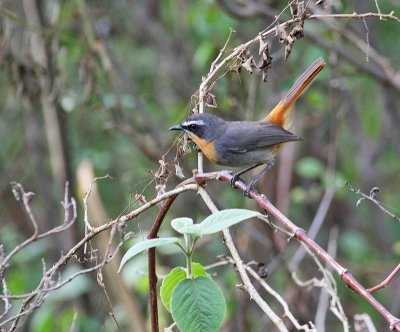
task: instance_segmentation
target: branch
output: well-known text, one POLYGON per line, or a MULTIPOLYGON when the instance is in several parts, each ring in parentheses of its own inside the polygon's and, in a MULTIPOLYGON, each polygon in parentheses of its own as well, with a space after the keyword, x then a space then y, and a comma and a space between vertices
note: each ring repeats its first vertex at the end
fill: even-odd
POLYGON ((370 17, 376 17, 382 20, 388 19, 389 20, 393 20, 399 23, 400 23, 400 18, 394 15, 394 11, 393 11, 388 14, 376 13, 372 12, 360 14, 355 12, 351 14, 314 14, 309 16, 309 19, 333 18, 340 19, 362 19, 370 17))
POLYGON ((22 200, 24 209, 33 225, 34 231, 30 238, 27 239, 15 247, 13 249, 0 263, 0 276, 4 277, 3 274, 8 262, 19 252, 33 242, 48 236, 52 234, 61 232, 69 228, 75 221, 77 217, 77 209, 76 202, 73 198, 69 196, 69 186, 68 181, 65 186, 64 201, 60 203, 64 206, 64 222, 59 226, 55 227, 48 231, 39 234, 38 226, 33 212, 31 209, 30 204, 35 194, 31 192, 26 193, 20 183, 12 182, 12 190, 17 201, 22 200), (73 212, 73 216, 70 216, 70 211, 71 207, 73 212))
MULTIPOLYGON (((252 189, 249 193, 249 197, 253 198, 258 205, 276 218, 276 221, 290 231, 293 237, 302 243, 318 257, 336 271, 336 272, 340 277, 349 287, 351 289, 360 295, 377 310, 390 325, 390 329, 400 332, 400 319, 394 316, 378 301, 357 281, 347 269, 342 266, 334 259, 322 248, 309 237, 304 230, 296 225, 284 215, 263 195, 252 189)), ((212 179, 216 179, 222 181, 230 182, 233 176, 227 171, 222 171, 218 172, 205 173, 195 176, 199 183, 205 182, 212 179)), ((235 182, 235 187, 244 192, 247 188, 246 184, 241 181, 235 182)))
MULTIPOLYGON (((335 20, 342 19, 360 19, 364 20, 369 17, 392 20, 400 23, 399 17, 395 16, 393 11, 388 14, 382 14, 378 8, 378 13, 368 12, 370 13, 332 14, 325 14, 320 9, 318 14, 307 15, 301 18, 305 21, 315 19, 319 20, 335 30, 351 43, 351 46, 355 46, 362 52, 368 49, 371 54, 372 61, 378 66, 371 66, 371 64, 366 62, 360 62, 358 58, 350 51, 341 44, 327 41, 311 31, 307 31, 305 37, 327 50, 333 50, 338 54, 349 62, 358 69, 369 74, 382 82, 391 86, 397 91, 400 91, 400 77, 387 59, 379 53, 368 44, 364 42, 353 33, 335 24, 335 20)), ((273 20, 272 25, 276 22, 278 17, 282 17, 285 9, 280 12, 265 5, 248 1, 239 6, 235 6, 233 1, 219 0, 224 9, 234 16, 243 19, 253 19, 253 18, 273 20)), ((287 21, 290 25, 299 21, 299 19, 293 19, 287 21)), ((311 8, 316 11, 319 7, 315 6, 311 8)))
MULTIPOLYGON (((159 332, 158 316, 157 293, 157 286, 156 263, 156 259, 155 252, 156 248, 150 248, 148 251, 148 267, 149 293, 150 313, 152 332, 159 332)), ((157 216, 157 217, 146 239, 152 239, 158 237, 158 231, 169 209, 177 196, 177 194, 168 198, 165 202, 157 216)))
MULTIPOLYGON (((241 259, 231 236, 228 229, 224 229, 223 232, 225 242, 230 252, 235 263, 241 278, 244 284, 244 288, 249 295, 251 299, 253 299, 271 320, 280 331, 288 331, 282 320, 271 308, 262 298, 253 285, 250 280, 248 274, 247 276, 246 268, 241 259)), ((199 193, 205 203, 212 213, 219 211, 211 199, 206 190, 200 187, 199 189, 199 193)))
MULTIPOLYGON (((191 190, 196 190, 199 186, 192 182, 196 181, 192 178, 187 180, 180 184, 180 187, 158 196, 127 214, 114 219, 99 227, 93 228, 75 245, 70 249, 66 255, 62 257, 49 269, 45 272, 35 291, 29 294, 24 300, 15 317, 11 331, 15 330, 21 317, 31 313, 31 307, 34 310, 40 306, 43 302, 47 293, 46 291, 49 287, 49 283, 52 279, 59 271, 60 268, 68 262, 71 258, 75 257, 76 253, 88 242, 100 233, 119 225, 122 225, 138 216, 145 211, 162 201, 186 191, 191 190), (27 306, 32 302, 31 306, 27 306)), ((9 320, 0 322, 0 327, 4 326, 9 320)), ((1 266, 5 266, 4 261, 1 266)))
POLYGON ((387 286, 400 271, 400 263, 389 275, 386 279, 377 285, 366 290, 370 293, 372 293, 380 289, 387 287, 387 286))
POLYGON ((351 191, 361 196, 363 196, 357 201, 356 206, 359 207, 362 201, 365 200, 371 201, 373 203, 382 211, 387 215, 399 222, 400 222, 400 217, 391 212, 383 206, 384 205, 375 199, 380 191, 379 187, 375 187, 370 190, 370 194, 368 195, 364 194, 360 189, 357 189, 353 187, 348 183, 345 184, 350 188, 350 192, 351 191))

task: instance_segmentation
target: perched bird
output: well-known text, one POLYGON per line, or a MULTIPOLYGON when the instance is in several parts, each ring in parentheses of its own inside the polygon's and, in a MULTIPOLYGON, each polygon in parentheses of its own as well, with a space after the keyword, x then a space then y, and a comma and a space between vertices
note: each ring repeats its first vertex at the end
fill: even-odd
POLYGON ((250 166, 234 175, 230 184, 234 185, 240 175, 258 166, 265 164, 264 168, 250 183, 245 192, 246 196, 257 181, 273 167, 276 155, 280 150, 282 143, 301 140, 300 138, 287 130, 289 123, 289 114, 294 103, 311 82, 324 67, 324 62, 322 58, 317 58, 298 79, 292 87, 274 109, 262 121, 227 121, 217 116, 206 113, 192 115, 180 124, 168 129, 184 131, 210 161, 217 164, 226 166, 237 167, 250 166))

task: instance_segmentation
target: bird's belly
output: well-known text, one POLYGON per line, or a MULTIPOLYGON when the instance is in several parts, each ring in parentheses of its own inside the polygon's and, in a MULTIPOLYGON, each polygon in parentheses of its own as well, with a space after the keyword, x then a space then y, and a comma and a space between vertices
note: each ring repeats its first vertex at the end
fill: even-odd
POLYGON ((248 151, 241 153, 237 153, 229 151, 221 151, 219 154, 219 160, 218 164, 225 166, 236 167, 249 166, 261 163, 266 163, 275 157, 278 152, 280 148, 280 144, 266 148, 262 149, 257 149, 248 151))

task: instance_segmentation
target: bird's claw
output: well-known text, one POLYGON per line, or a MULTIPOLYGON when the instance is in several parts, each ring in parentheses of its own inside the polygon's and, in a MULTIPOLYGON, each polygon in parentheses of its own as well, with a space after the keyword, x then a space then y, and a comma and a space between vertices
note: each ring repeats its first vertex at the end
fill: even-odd
POLYGON ((249 186, 243 191, 243 195, 247 197, 250 197, 250 192, 253 188, 250 186, 249 186))
POLYGON ((233 175, 230 181, 230 184, 232 188, 235 188, 235 183, 239 180, 240 180, 238 175, 236 174, 234 175, 233 175))

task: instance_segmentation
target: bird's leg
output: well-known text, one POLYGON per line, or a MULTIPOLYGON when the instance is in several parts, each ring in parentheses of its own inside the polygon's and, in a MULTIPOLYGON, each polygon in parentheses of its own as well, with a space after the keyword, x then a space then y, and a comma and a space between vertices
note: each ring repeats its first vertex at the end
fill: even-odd
POLYGON ((250 183, 244 192, 245 197, 246 196, 249 196, 249 193, 250 191, 254 186, 258 180, 271 170, 275 163, 275 158, 273 158, 266 163, 265 167, 250 183))
POLYGON ((235 173, 230 181, 231 186, 234 187, 235 187, 235 182, 239 180, 240 175, 241 175, 263 164, 259 163, 249 167, 236 173, 235 173))

